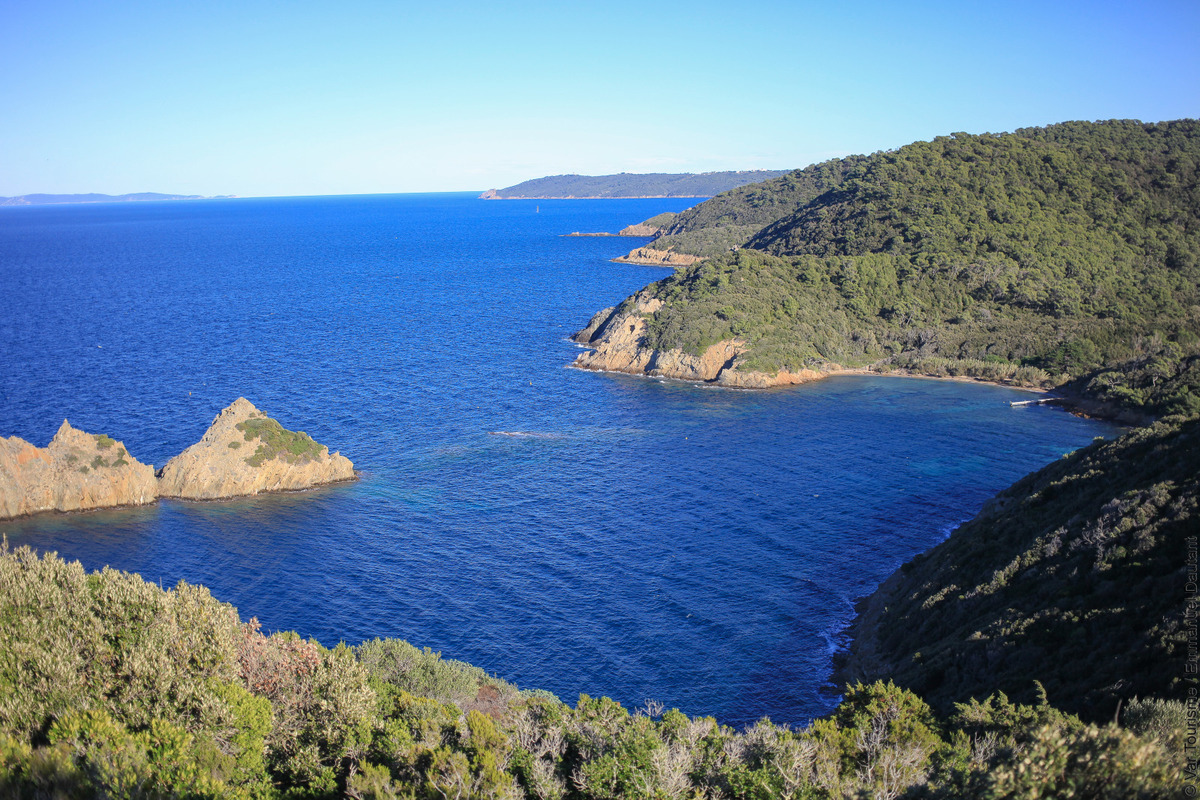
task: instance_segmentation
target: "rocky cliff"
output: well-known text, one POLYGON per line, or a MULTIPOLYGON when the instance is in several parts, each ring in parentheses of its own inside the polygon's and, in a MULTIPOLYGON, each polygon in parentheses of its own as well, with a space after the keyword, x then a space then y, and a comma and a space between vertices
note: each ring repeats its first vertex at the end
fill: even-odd
POLYGON ((633 374, 708 382, 733 388, 764 388, 802 383, 821 378, 840 368, 830 364, 830 371, 801 370, 797 372, 781 371, 775 374, 739 369, 746 344, 737 338, 714 343, 697 356, 678 349, 656 350, 647 346, 645 338, 648 317, 663 306, 663 301, 645 290, 634 296, 632 303, 605 309, 593 316, 588 326, 571 337, 574 342, 594 348, 577 356, 572 366, 590 370, 623 372, 633 374))
POLYGON ((350 460, 314 441, 305 433, 286 430, 276 421, 266 416, 245 398, 240 398, 217 415, 201 440, 170 460, 159 473, 159 494, 164 497, 188 499, 216 499, 278 491, 295 491, 319 485, 354 479, 355 473, 350 460))
POLYGON ((157 490, 153 466, 140 463, 127 453, 123 443, 103 434, 89 434, 71 427, 65 419, 47 447, 39 448, 17 437, 0 438, 0 518, 9 518, 51 510, 74 511, 119 506, 148 504, 156 500, 157 490))
MULTIPOLYGON (((648 247, 640 247, 634 249, 626 255, 612 259, 613 262, 657 266, 688 266, 702 260, 701 257, 667 250, 658 250, 648 247)), ((630 235, 623 232, 622 235, 630 235)))
POLYGON ((665 232, 679 215, 675 212, 663 212, 641 222, 627 226, 619 231, 618 236, 635 237, 659 237, 665 232))
POLYGON ((660 235, 664 229, 661 226, 653 225, 643 222, 627 226, 619 231, 617 235, 627 237, 654 237, 660 235))

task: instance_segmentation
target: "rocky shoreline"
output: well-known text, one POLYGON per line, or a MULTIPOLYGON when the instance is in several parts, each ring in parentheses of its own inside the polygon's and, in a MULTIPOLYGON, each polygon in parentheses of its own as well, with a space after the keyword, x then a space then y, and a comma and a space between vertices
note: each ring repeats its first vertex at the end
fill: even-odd
MULTIPOLYGON (((1047 389, 972 377, 928 375, 905 369, 870 367, 848 367, 829 362, 818 369, 784 370, 774 373, 742 369, 747 343, 738 339, 723 340, 712 345, 698 356, 678 350, 655 350, 644 345, 648 317, 662 307, 664 301, 643 290, 620 306, 607 308, 593 315, 587 326, 569 338, 586 349, 568 366, 589 371, 622 373, 646 377, 674 379, 715 385, 728 388, 759 389, 796 385, 839 375, 877 375, 901 378, 920 378, 978 383, 1018 389, 1046 395, 1047 389)), ((1146 425, 1152 420, 1148 417, 1110 406, 1072 391, 1067 387, 1046 400, 1078 416, 1107 420, 1129 426, 1146 425)))
POLYGON ((0 520, 53 511, 66 512, 151 504, 161 497, 194 500, 216 500, 274 492, 295 491, 356 479, 352 461, 314 441, 305 433, 286 430, 244 398, 240 398, 219 413, 200 441, 186 449, 156 473, 152 465, 142 464, 129 454, 123 443, 103 434, 90 434, 74 428, 65 420, 47 447, 41 449, 18 437, 0 438, 0 520))
POLYGON ((615 372, 709 383, 732 388, 763 388, 804 383, 849 370, 833 364, 824 370, 781 371, 775 374, 739 369, 747 344, 739 339, 725 340, 712 345, 698 356, 678 350, 656 350, 643 345, 647 324, 646 317, 662 307, 663 301, 644 290, 633 297, 632 305, 607 308, 594 315, 586 327, 570 338, 577 343, 592 348, 576 357, 571 366, 586 370, 615 372))
POLYGON ((683 253, 679 253, 669 250, 659 250, 648 247, 633 248, 628 254, 611 259, 615 263, 625 263, 652 266, 667 266, 671 267, 688 266, 703 260, 701 257, 683 253))

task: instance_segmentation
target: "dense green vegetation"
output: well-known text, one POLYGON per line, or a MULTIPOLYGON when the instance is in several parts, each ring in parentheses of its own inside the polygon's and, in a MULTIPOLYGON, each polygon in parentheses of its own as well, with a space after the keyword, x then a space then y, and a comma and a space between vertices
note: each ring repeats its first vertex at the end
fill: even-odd
POLYGON ((641 224, 651 227, 662 227, 667 226, 673 222, 678 215, 677 212, 663 212, 644 221, 641 224))
POLYGON ((608 198, 635 197, 709 197, 736 187, 773 178, 782 174, 786 171, 752 170, 703 173, 650 173, 644 174, 626 173, 598 176, 562 175, 539 178, 495 191, 494 196, 502 198, 608 198))
POLYGON ((940 718, 912 692, 884 683, 851 686, 835 713, 802 730, 789 730, 764 721, 741 733, 707 719, 649 707, 633 714, 611 700, 582 696, 573 708, 544 693, 522 691, 479 670, 392 639, 328 649, 290 633, 263 635, 254 619, 242 624, 233 608, 184 583, 168 591, 111 568, 87 575, 79 565, 5 545, 0 550, 0 794, 6 797, 369 798, 739 798, 942 797, 1033 797, 1073 790, 1088 798, 1171 797, 1182 766, 1183 705, 1153 700, 1131 703, 1122 727, 1088 725, 1043 703, 1016 705, 999 695, 961 705, 940 718))
POLYGON ((861 678, 887 677, 913 690, 940 709, 997 690, 1030 703, 1036 694, 1029 678, 1037 676, 1053 704, 1094 721, 1111 719, 1121 701, 1134 696, 1185 699, 1188 684, 1185 612, 1188 537, 1200 534, 1200 418, 1171 417, 1132 432, 1114 442, 1099 442, 1073 453, 1012 485, 943 543, 908 563, 871 602, 852 650, 849 671, 861 678))
POLYGON ((245 441, 259 440, 259 444, 253 454, 245 459, 246 463, 256 467, 275 458, 282 458, 289 463, 302 463, 319 457, 325 448, 316 442, 304 432, 296 432, 285 429, 274 418, 258 417, 246 420, 236 425, 237 429, 243 432, 245 441))
POLYGON ((932 375, 960 374, 1041 386, 1060 385, 1134 415, 1200 412, 1200 122, 1184 120, 1150 125, 1135 122, 1071 123, 998 135, 940 137, 884 153, 837 160, 722 195, 680 214, 665 235, 650 246, 717 255, 650 286, 667 304, 650 319, 648 345, 696 352, 721 339, 740 338, 749 346, 740 368, 771 372, 837 364, 909 370, 932 375))
POLYGON ((762 228, 788 215, 830 189, 841 185, 847 174, 863 157, 857 156, 822 163, 787 173, 772 179, 732 189, 679 214, 673 223, 653 245, 657 249, 674 249, 679 252, 706 257, 718 255, 743 245, 762 228))

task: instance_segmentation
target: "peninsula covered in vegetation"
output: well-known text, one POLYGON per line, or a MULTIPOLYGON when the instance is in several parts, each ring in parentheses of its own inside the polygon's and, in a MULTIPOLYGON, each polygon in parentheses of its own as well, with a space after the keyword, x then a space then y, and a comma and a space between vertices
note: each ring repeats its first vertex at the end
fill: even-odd
POLYGON ((602 176, 568 175, 551 176, 527 181, 502 189, 491 189, 480 196, 484 199, 582 199, 660 197, 710 197, 737 187, 778 177, 787 174, 786 170, 751 170, 702 173, 622 173, 602 176))
POLYGON ((890 151, 827 161, 766 182, 734 189, 681 213, 641 252, 667 264, 671 255, 685 256, 685 266, 616 306, 599 313, 576 340, 595 349, 576 360, 578 366, 753 386, 786 383, 850 367, 938 376, 964 376, 1034 387, 1056 388, 1092 411, 1139 421, 1165 413, 1200 412, 1200 124, 1194 119, 1151 124, 1134 121, 1072 122, 1002 134, 953 134, 890 151))

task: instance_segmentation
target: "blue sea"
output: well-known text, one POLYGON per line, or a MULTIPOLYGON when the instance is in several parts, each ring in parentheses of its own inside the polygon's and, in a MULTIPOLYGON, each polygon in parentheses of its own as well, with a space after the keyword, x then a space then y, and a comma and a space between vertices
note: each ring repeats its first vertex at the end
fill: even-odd
POLYGON ((109 565, 163 584, 200 583, 269 630, 295 630, 327 645, 396 636, 573 703, 581 693, 610 696, 632 709, 651 700, 740 727, 765 717, 798 725, 834 707, 830 662, 860 598, 907 559, 940 541, 998 491, 1028 472, 1117 429, 1049 407, 1010 407, 1021 391, 937 380, 847 376, 792 388, 753 392, 568 369, 579 348, 566 339, 594 314, 670 271, 609 262, 645 239, 562 237, 571 231, 611 231, 696 200, 482 201, 465 193, 225 200, 0 208, 0 436, 16 435, 44 447, 62 421, 124 441, 132 456, 158 466, 198 439, 219 411, 239 396, 354 460, 362 480, 309 492, 214 503, 163 501, 153 507, 29 518, 0 524, 9 541, 79 560, 90 570, 109 565))

